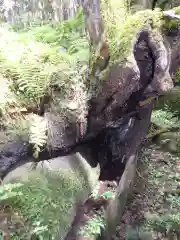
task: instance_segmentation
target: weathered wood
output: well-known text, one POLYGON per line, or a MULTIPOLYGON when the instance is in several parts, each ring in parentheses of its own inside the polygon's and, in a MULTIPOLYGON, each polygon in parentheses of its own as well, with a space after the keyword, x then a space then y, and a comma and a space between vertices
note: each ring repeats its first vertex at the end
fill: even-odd
MULTIPOLYGON (((125 155, 127 159, 126 166, 121 178, 118 186, 116 192, 115 198, 107 201, 107 206, 105 209, 106 228, 104 232, 99 236, 97 236, 97 239, 110 240, 112 236, 115 232, 117 224, 119 223, 121 218, 124 211, 125 206, 133 185, 136 173, 136 165, 137 161, 136 154, 141 143, 147 133, 151 115, 153 102, 149 103, 151 104, 141 107, 140 112, 142 119, 135 119, 134 126, 132 130, 132 134, 127 143, 128 147, 127 151, 125 151, 125 155)), ((120 176, 121 170, 119 166, 119 174, 120 176)), ((86 238, 91 240, 91 237, 86 238)), ((121 163, 121 158, 119 160, 121 163)), ((113 163, 116 164, 118 163, 113 163)))
POLYGON ((141 113, 142 119, 140 120, 136 120, 133 131, 132 136, 132 137, 129 141, 128 148, 129 146, 129 157, 127 161, 126 167, 119 183, 119 185, 116 192, 116 196, 114 200, 111 200, 111 201, 107 209, 105 214, 106 216, 106 223, 107 225, 105 233, 105 239, 109 240, 115 232, 116 226, 119 222, 123 213, 127 198, 133 184, 135 176, 136 168, 136 160, 137 162, 136 155, 137 151, 148 130, 148 126, 149 126, 152 109, 152 103, 148 104, 150 105, 141 108, 141 113))
POLYGON ((83 7, 85 18, 85 23, 87 31, 87 32, 89 35, 90 40, 93 45, 97 46, 101 40, 101 39, 103 32, 103 27, 101 19, 100 8, 100 1, 98 0, 83 0, 83 7))
POLYGON ((107 225, 105 234, 104 239, 109 240, 110 240, 113 234, 115 233, 116 227, 120 220, 124 210, 128 196, 132 186, 133 186, 136 170, 136 161, 137 163, 136 155, 132 155, 129 159, 126 166, 125 170, 122 176, 118 187, 116 192, 116 196, 114 200, 111 200, 111 201, 107 209, 105 214, 106 218, 106 223, 107 225))

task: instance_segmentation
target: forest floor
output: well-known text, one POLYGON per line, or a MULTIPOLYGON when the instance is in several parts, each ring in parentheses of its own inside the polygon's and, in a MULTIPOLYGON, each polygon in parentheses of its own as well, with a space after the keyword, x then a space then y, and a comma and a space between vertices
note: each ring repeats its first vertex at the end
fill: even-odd
MULTIPOLYGON (((180 159, 167 152, 162 151, 161 149, 154 145, 142 150, 139 155, 136 180, 133 189, 132 193, 127 203, 120 223, 117 227, 115 236, 112 236, 112 240, 180 240, 180 159)), ((85 240, 89 239, 87 235, 96 235, 101 232, 103 225, 103 209, 108 205, 108 198, 112 198, 112 195, 116 192, 117 182, 99 182, 99 186, 94 191, 86 203, 77 210, 77 217, 74 222, 71 230, 65 240, 85 240), (99 197, 93 197, 93 194, 97 196, 96 190, 99 197), (85 226, 88 222, 88 224, 83 230, 82 226, 85 226), (79 236, 80 231, 81 234, 85 236, 79 236)))
POLYGON ((151 146, 143 152, 142 156, 139 160, 138 165, 136 181, 133 190, 132 194, 126 206, 121 222, 117 228, 116 234, 113 238, 113 240, 146 240, 150 239, 161 240, 180 240, 180 159, 167 152, 164 152, 156 146, 151 146))
MULTIPOLYGON (((167 152, 162 151, 159 147, 153 145, 148 148, 144 149, 138 160, 137 174, 132 193, 126 205, 122 219, 118 227, 117 227, 115 236, 112 236, 112 240, 180 240, 180 159, 167 152)), ((80 226, 88 224, 84 230, 84 236, 90 235, 95 235, 101 232, 101 226, 103 229, 102 209, 105 208, 108 203, 107 199, 103 198, 96 198, 92 200, 91 199, 87 200, 83 208, 81 217, 80 226)), ((101 187, 99 188, 98 195, 105 193, 113 193, 116 189, 116 183, 108 182, 101 182, 101 187)), ((67 238, 69 240, 81 240, 90 239, 87 237, 75 237, 73 231, 67 238)), ((75 220, 75 230, 77 226, 75 220)))

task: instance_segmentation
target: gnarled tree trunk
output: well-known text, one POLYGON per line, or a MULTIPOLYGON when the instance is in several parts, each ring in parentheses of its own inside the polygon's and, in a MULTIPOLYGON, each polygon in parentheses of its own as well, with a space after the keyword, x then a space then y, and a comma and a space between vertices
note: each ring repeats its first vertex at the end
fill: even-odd
MULTIPOLYGON (((129 141, 133 136, 134 129, 141 134, 141 137, 136 136, 136 142, 134 152, 138 150, 138 147, 145 136, 147 130, 143 129, 136 123, 139 121, 147 126, 150 121, 141 113, 144 107, 143 100, 147 98, 147 95, 160 94, 169 90, 173 87, 173 83, 170 74, 172 74, 180 64, 179 54, 178 52, 180 35, 178 31, 174 36, 167 32, 163 37, 153 32, 151 24, 145 29, 140 29, 137 38, 133 39, 129 55, 125 62, 108 65, 109 56, 111 60, 111 53, 107 52, 106 57, 109 72, 98 93, 91 103, 89 109, 87 125, 88 125, 87 131, 81 139, 75 142, 71 134, 69 134, 68 129, 64 128, 62 132, 71 142, 63 147, 58 147, 51 149, 44 149, 39 155, 39 160, 45 160, 64 155, 77 151, 81 145, 87 143, 95 154, 95 161, 100 162, 101 168, 101 177, 106 178, 106 173, 112 166, 124 169, 126 162, 130 156, 131 148, 133 147, 129 141), (158 35, 158 41, 155 39, 158 35), (91 141, 92 137, 95 140, 91 141)), ((105 46, 104 44, 106 40, 104 33, 100 10, 100 1, 96 0, 85 0, 82 2, 84 10, 86 26, 90 37, 90 44, 101 53, 101 48, 105 46)), ((0 156, 1 177, 5 176, 11 168, 15 168, 32 156, 32 146, 22 141, 17 141, 8 146, 2 148, 0 156)), ((145 107, 151 112, 153 100, 148 103, 145 107)), ((72 122, 72 128, 76 127, 72 122)), ((59 138, 64 137, 60 133, 59 138)), ((75 138, 77 130, 75 128, 75 138)), ((169 14, 168 18, 172 18, 169 14)))

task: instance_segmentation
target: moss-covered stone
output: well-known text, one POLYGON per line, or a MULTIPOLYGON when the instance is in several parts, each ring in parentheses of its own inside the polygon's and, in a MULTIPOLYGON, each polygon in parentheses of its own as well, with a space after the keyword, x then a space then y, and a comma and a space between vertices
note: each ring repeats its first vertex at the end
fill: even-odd
POLYGON ((13 233, 12 238, 17 236, 21 239, 28 239, 28 236, 36 235, 44 239, 56 239, 59 237, 65 237, 73 219, 73 211, 75 210, 72 206, 76 204, 77 199, 82 193, 82 181, 75 179, 73 173, 64 171, 64 173, 46 173, 46 177, 43 173, 37 172, 29 174, 29 179, 23 183, 23 184, 18 190, 19 194, 15 197, 6 200, 6 204, 8 204, 19 217, 19 222, 21 218, 22 223, 23 221, 24 226, 19 229, 17 228, 15 233, 13 233))

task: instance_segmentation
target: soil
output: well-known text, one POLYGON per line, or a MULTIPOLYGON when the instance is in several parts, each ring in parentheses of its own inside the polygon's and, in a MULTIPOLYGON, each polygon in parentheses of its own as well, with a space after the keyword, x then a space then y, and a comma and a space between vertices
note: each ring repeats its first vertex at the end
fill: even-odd
MULTIPOLYGON (((140 154, 138 164, 137 175, 133 190, 125 208, 121 221, 116 230, 116 234, 112 236, 112 240, 124 240, 128 239, 141 240, 169 240, 173 239, 180 240, 180 235, 174 238, 163 235, 164 233, 153 231, 151 231, 150 236, 144 235, 140 236, 140 229, 146 224, 146 220, 153 216, 155 214, 161 215, 169 212, 171 213, 180 212, 180 204, 173 207, 173 202, 168 202, 168 196, 180 186, 180 159, 167 152, 163 152, 159 147, 153 145, 148 148, 143 150, 140 154), (137 232, 137 236, 132 238, 127 238, 127 233, 133 231, 137 232)), ((77 212, 80 214, 75 217, 73 227, 65 240, 85 240, 91 238, 79 236, 76 233, 86 224, 88 220, 92 219, 95 214, 102 214, 103 210, 106 209, 108 203, 108 199, 100 198, 94 198, 90 197, 77 212)), ((109 190, 113 192, 116 188, 117 182, 106 182, 100 182, 98 193, 98 195, 109 190)))
MULTIPOLYGON (((129 239, 124 236, 129 232, 133 230, 138 231, 145 224, 147 219, 148 219, 155 214, 161 215, 167 213, 175 213, 180 212, 180 205, 173 206, 173 203, 168 201, 168 194, 173 194, 179 188, 180 180, 180 160, 176 157, 167 152, 163 152, 161 149, 156 146, 152 146, 149 148, 144 150, 138 165, 136 181, 133 190, 132 195, 127 204, 121 221, 117 228, 116 235, 111 239, 118 240, 129 239)), ((142 237, 137 237, 132 239, 140 239, 144 240, 153 239, 159 240, 168 239, 180 239, 180 235, 175 238, 165 236, 160 232, 153 231, 150 238, 142 237)))

